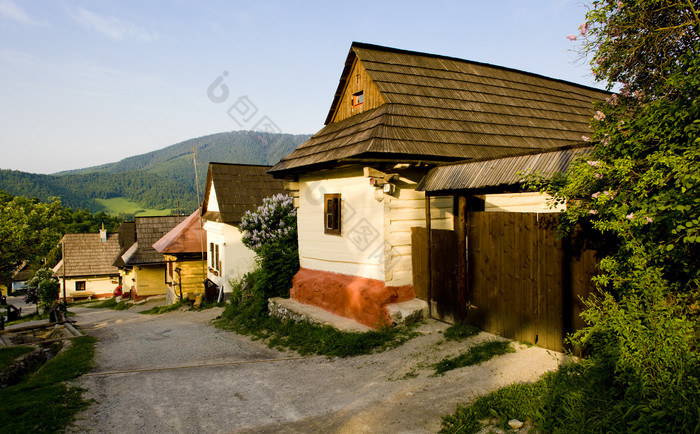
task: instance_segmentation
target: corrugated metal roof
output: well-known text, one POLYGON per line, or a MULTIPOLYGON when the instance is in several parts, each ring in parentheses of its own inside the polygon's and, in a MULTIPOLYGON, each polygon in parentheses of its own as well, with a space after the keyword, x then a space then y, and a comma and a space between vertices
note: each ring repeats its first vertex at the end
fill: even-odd
POLYGON ((353 43, 324 128, 273 167, 270 172, 280 177, 289 172, 303 172, 314 166, 333 163, 346 158, 360 158, 380 153, 389 158, 393 155, 400 162, 411 156, 415 159, 451 161, 497 157, 524 153, 533 150, 547 150, 583 144, 581 136, 590 134, 589 122, 593 114, 593 101, 604 99, 609 93, 600 90, 516 70, 459 59, 357 43, 353 43), (386 102, 380 106, 334 123, 330 123, 355 60, 360 61, 386 102))
POLYGON ((214 163, 209 163, 206 188, 202 210, 202 215, 205 219, 233 225, 238 224, 246 211, 257 209, 263 203, 263 199, 279 193, 285 193, 283 181, 275 179, 268 173, 272 166, 214 163), (212 186, 215 190, 219 211, 214 213, 208 209, 208 200, 212 186))
POLYGON ((532 173, 539 172, 544 175, 550 175, 556 172, 565 172, 575 158, 590 151, 590 148, 578 148, 495 159, 448 164, 434 168, 422 179, 418 185, 417 190, 430 192, 456 190, 478 189, 492 187, 518 185, 521 181, 521 173, 532 173))
POLYGON ((153 248, 160 253, 167 254, 200 253, 206 251, 207 240, 206 233, 202 228, 200 220, 200 209, 198 209, 167 233, 155 243, 153 244, 153 248))

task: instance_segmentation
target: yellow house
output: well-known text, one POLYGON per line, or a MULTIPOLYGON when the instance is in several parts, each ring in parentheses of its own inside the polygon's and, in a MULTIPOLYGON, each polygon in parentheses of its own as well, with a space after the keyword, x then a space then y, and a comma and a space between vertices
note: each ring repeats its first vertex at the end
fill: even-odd
POLYGON ((120 252, 118 237, 117 233, 109 234, 103 229, 99 233, 65 234, 61 242, 63 257, 53 269, 54 275, 59 278, 60 288, 59 296, 71 300, 86 298, 111 297, 119 284, 119 269, 112 265, 114 259, 120 252))
POLYGON ((166 271, 166 261, 162 254, 153 248, 153 244, 182 221, 185 217, 177 216, 165 216, 161 217, 135 217, 135 242, 114 262, 120 264, 120 273, 122 280, 122 290, 124 294, 130 294, 135 301, 152 296, 165 295, 167 286, 166 271))
MULTIPOLYGON (((200 210, 198 209, 160 239, 153 245, 154 249, 164 255, 166 263, 166 299, 169 304, 186 297, 191 293, 197 294, 205 292, 204 282, 206 278, 206 262, 207 236, 202 227, 202 221, 200 217, 200 210)), ((216 298, 216 294, 207 294, 207 299, 212 301, 216 298)))

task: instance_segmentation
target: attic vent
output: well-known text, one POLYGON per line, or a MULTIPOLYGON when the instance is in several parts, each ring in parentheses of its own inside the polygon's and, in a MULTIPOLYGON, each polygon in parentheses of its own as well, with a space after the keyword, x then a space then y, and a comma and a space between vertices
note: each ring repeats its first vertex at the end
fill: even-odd
POLYGON ((352 104, 353 108, 357 107, 363 104, 363 91, 359 91, 359 92, 353 94, 352 97, 352 104))

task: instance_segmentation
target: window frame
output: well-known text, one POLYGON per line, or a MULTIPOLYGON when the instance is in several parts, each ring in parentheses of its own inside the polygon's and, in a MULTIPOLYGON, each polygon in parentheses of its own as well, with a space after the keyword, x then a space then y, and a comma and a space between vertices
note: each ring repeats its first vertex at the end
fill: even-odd
POLYGON ((342 198, 340 193, 326 193, 324 196, 324 202, 323 221, 324 233, 330 235, 335 235, 340 236, 342 229, 342 198))
POLYGON ((352 94, 352 107, 355 108, 360 106, 363 105, 364 101, 364 91, 362 90, 352 94))
POLYGON ((76 292, 85 291, 86 289, 86 281, 84 280, 80 281, 75 281, 75 290, 76 292))

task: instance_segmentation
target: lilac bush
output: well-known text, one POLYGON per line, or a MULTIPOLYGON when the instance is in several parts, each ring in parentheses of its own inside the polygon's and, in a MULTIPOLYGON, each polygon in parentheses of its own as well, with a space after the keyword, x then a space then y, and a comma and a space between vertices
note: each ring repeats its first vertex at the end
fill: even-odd
POLYGON ((297 231, 296 210, 291 196, 280 194, 263 199, 263 203, 255 212, 247 211, 243 217, 239 228, 243 232, 242 243, 257 253, 266 245, 286 245, 290 244, 297 245, 297 231))

